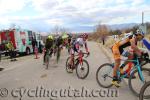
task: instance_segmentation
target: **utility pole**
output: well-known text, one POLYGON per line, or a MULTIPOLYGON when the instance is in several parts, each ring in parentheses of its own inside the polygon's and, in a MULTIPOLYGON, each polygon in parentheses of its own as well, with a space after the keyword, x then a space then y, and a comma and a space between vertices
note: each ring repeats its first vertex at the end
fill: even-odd
POLYGON ((144 12, 142 12, 142 26, 144 23, 144 12))
MULTIPOLYGON (((144 26, 144 12, 142 12, 142 26, 144 26)), ((143 49, 143 42, 141 44, 143 49)))

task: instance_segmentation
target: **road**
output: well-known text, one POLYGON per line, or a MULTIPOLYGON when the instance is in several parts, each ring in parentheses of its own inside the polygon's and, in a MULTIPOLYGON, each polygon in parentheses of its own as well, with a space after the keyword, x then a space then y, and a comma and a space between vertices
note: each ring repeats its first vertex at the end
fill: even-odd
POLYGON ((107 91, 108 90, 102 88, 97 84, 96 79, 96 71, 100 65, 108 61, 107 57, 106 57, 100 49, 97 43, 92 42, 88 42, 88 44, 90 51, 90 55, 87 59, 89 63, 90 67, 90 72, 87 78, 83 80, 77 78, 76 73, 68 74, 65 70, 65 62, 68 56, 66 49, 62 51, 62 55, 60 59, 61 59, 59 63, 55 63, 55 58, 52 58, 51 61, 50 66, 48 70, 45 70, 45 66, 42 63, 42 56, 41 54, 39 59, 34 59, 33 55, 18 58, 18 61, 14 62, 10 62, 9 60, 3 60, 0 64, 0 65, 4 67, 5 69, 4 71, 0 72, 0 100, 138 100, 138 98, 134 96, 128 87, 127 83, 122 82, 121 84, 121 88, 117 89, 116 87, 112 87, 111 89, 117 90, 117 96, 113 97, 104 96, 104 92, 103 91, 107 91), (66 93, 63 97, 60 93, 60 91, 65 91, 66 89, 66 93), (81 92, 83 89, 85 93, 81 95, 77 93, 81 92), (86 94, 85 90, 86 91, 88 91, 89 95, 82 95, 86 94), (103 92, 100 93, 95 91, 100 90, 103 92), (75 90, 76 90, 76 94, 77 95, 73 95, 75 94, 75 90), (44 91, 45 89, 46 93, 44 91))

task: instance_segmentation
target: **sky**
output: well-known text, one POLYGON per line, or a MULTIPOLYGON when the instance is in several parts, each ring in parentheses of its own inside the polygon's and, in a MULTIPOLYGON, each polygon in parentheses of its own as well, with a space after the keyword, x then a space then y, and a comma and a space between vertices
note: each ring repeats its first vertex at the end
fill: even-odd
POLYGON ((64 27, 70 30, 68 31, 75 32, 92 32, 97 24, 106 24, 111 25, 115 24, 134 23, 141 23, 141 13, 144 12, 144 22, 150 22, 150 0, 0 0, 0 29, 6 29, 12 26, 13 25, 19 26, 24 29, 29 29, 42 32, 51 32, 56 26, 63 27, 64 27))

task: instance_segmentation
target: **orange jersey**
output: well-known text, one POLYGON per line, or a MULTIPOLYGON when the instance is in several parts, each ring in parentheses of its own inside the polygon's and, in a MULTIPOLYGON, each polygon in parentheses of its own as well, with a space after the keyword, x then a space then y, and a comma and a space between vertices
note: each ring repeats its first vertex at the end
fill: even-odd
POLYGON ((129 37, 125 39, 115 43, 112 48, 112 52, 113 52, 114 59, 120 59, 121 58, 121 54, 122 54, 124 50, 123 49, 127 47, 131 46, 131 42, 135 42, 135 38, 134 38, 131 36, 129 36, 129 37))

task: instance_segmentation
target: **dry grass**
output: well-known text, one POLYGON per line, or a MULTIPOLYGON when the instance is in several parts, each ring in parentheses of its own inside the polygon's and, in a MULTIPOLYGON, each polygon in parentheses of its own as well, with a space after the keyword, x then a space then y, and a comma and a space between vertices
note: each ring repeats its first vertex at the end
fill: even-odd
POLYGON ((115 39, 110 37, 108 37, 105 42, 105 46, 109 48, 115 43, 115 39))
MULTIPOLYGON (((105 46, 108 48, 110 48, 116 41, 114 38, 110 37, 108 37, 105 42, 105 46)), ((150 34, 149 34, 144 37, 149 41, 150 41, 150 34)), ((144 47, 143 47, 142 42, 139 42, 138 45, 138 47, 141 47, 146 48, 144 47)), ((118 38, 117 42, 119 40, 118 38)))

